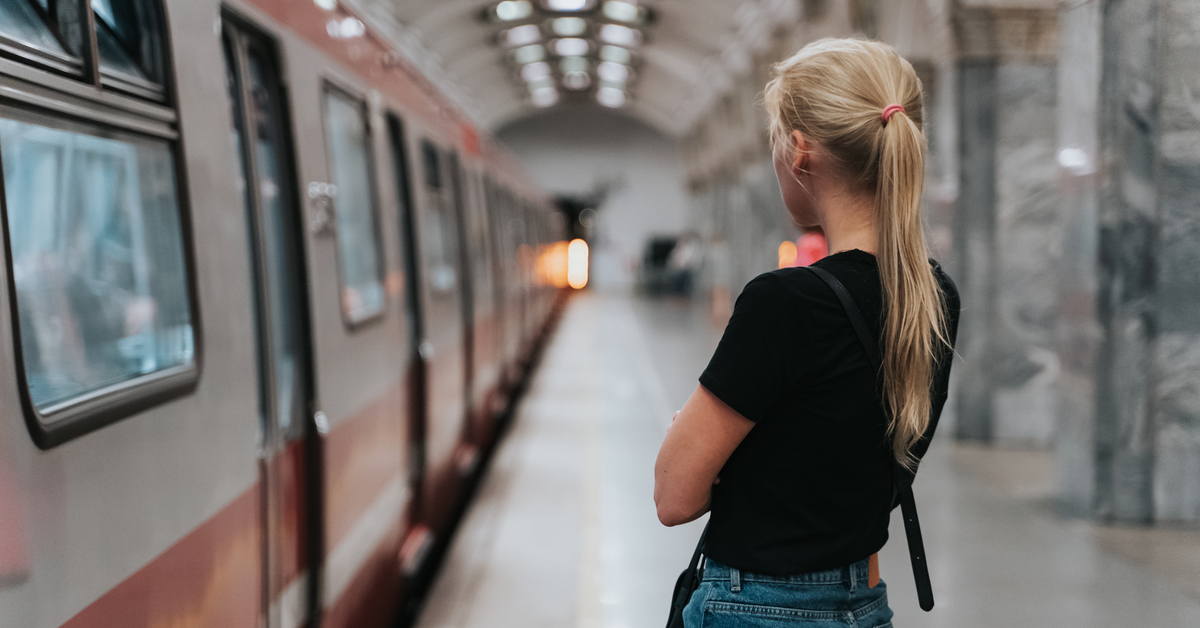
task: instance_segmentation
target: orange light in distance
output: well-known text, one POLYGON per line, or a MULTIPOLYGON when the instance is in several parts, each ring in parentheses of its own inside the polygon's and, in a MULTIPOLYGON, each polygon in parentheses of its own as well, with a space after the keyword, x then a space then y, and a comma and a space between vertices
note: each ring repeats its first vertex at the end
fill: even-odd
POLYGON ((581 289, 586 286, 588 279, 588 261, 589 253, 587 243, 581 239, 576 239, 571 241, 568 247, 567 264, 567 281, 569 286, 575 289, 581 289))
POLYGON ((779 245, 778 252, 778 268, 789 268, 795 266, 797 255, 797 247, 795 243, 791 241, 785 241, 779 245))
POLYGON ((539 255, 538 268, 539 285, 552 285, 558 288, 568 287, 567 274, 568 242, 561 241, 545 246, 539 255))

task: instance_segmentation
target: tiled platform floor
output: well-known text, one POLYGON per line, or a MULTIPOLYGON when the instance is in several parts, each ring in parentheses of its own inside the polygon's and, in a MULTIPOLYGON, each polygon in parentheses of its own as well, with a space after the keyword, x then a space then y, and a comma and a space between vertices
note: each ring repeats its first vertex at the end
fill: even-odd
MULTIPOLYGON (((650 628, 664 625, 669 591, 692 551, 701 523, 666 530, 656 520, 652 498, 652 464, 672 413, 688 395, 720 336, 703 308, 684 301, 642 299, 584 293, 573 300, 450 551, 418 623, 421 628, 650 628)), ((899 626, 991 628, 1064 627, 1097 628, 1200 627, 1200 531, 1109 528, 1057 516, 1052 505, 1052 463, 1046 452, 1013 452, 956 444, 943 437, 932 448, 916 484, 938 606, 928 615, 917 608, 900 520, 896 519, 880 564, 899 626)))

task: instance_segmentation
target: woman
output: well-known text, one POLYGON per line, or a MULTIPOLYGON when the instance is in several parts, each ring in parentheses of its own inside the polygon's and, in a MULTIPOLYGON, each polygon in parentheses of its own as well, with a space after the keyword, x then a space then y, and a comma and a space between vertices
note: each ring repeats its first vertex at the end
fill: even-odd
POLYGON ((921 85, 911 66, 886 44, 856 40, 821 40, 779 64, 766 92, 777 176, 786 207, 798 226, 823 230, 832 254, 815 264, 845 285, 882 349, 882 372, 877 374, 833 290, 808 268, 787 268, 760 275, 744 288, 720 343, 697 388, 676 416, 659 453, 655 470, 655 499, 660 520, 669 527, 691 521, 712 510, 703 553, 708 557, 703 581, 683 613, 688 627, 810 625, 877 627, 891 625, 885 585, 878 583, 874 555, 885 545, 893 502, 893 460, 915 471, 945 402, 959 303, 955 284, 927 256, 920 210, 925 154, 921 85))

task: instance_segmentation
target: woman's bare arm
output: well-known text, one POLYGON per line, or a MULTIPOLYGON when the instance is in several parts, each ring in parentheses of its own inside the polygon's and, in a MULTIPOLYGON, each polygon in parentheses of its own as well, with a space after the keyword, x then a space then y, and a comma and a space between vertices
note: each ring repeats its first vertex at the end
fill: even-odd
POLYGON ((659 451, 655 467, 655 481, 654 496, 659 520, 666 526, 673 526, 692 521, 708 511, 714 482, 729 457, 755 424, 738 413, 702 386, 698 386, 676 416, 659 451))

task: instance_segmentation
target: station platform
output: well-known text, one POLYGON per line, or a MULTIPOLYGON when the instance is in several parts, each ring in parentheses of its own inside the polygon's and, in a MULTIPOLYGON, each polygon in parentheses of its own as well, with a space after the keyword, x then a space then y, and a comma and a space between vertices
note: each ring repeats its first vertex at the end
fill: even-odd
MULTIPOLYGON (((658 523, 652 498, 654 459, 674 411, 685 401, 720 338, 721 326, 710 319, 705 303, 582 292, 572 299, 471 507, 464 518, 416 623, 421 628, 649 628, 665 625, 670 589, 689 559, 704 521, 668 529, 658 523)), ((1200 533, 1194 530, 1119 528, 1061 516, 1054 506, 1053 455, 1044 451, 1008 451, 954 442, 946 432, 935 439, 916 484, 937 606, 930 614, 918 608, 898 509, 891 526, 892 539, 880 556, 896 626, 1003 628, 1046 626, 1106 627, 1200 627, 1200 533)))

